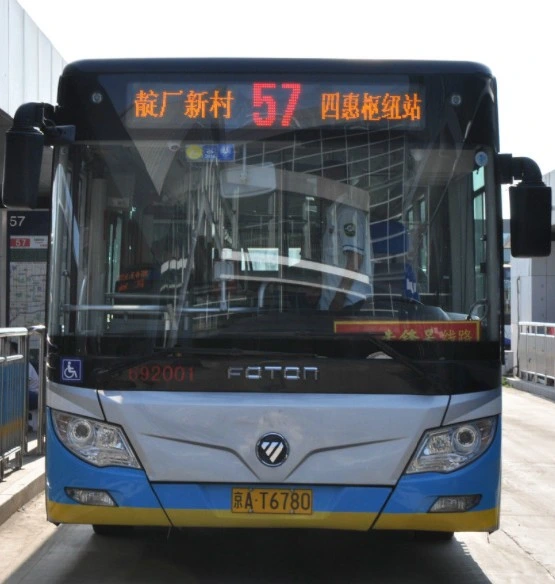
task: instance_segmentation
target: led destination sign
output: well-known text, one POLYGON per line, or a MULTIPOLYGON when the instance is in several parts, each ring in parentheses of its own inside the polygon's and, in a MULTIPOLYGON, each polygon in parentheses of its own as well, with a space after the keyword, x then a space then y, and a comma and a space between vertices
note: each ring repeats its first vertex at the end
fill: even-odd
POLYGON ((295 129, 350 125, 394 127, 408 129, 421 129, 424 125, 424 94, 422 89, 397 80, 389 81, 378 80, 365 83, 325 83, 321 84, 280 81, 257 81, 246 83, 205 83, 201 82, 165 83, 134 83, 128 86, 128 104, 126 123, 129 128, 163 128, 220 127, 228 129, 248 128, 275 129, 295 129))

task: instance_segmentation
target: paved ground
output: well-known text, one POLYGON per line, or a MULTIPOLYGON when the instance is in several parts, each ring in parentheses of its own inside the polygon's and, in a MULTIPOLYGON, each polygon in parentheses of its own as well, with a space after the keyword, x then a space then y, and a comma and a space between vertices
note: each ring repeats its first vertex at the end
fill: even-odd
POLYGON ((555 401, 555 387, 547 385, 525 381, 515 377, 511 377, 506 380, 509 385, 514 388, 542 397, 551 401, 555 401))

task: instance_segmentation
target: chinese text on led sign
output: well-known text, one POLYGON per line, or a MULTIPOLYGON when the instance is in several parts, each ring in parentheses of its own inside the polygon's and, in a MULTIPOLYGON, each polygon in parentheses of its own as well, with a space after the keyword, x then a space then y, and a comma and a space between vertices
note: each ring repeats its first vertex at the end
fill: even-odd
POLYGON ((310 110, 318 112, 317 117, 321 123, 346 122, 356 121, 369 123, 386 121, 416 123, 422 120, 422 96, 417 92, 377 92, 360 90, 342 85, 336 88, 330 86, 325 89, 305 94, 302 83, 254 82, 249 87, 250 101, 245 103, 245 93, 238 94, 234 89, 211 89, 190 87, 181 89, 153 87, 138 88, 134 96, 133 119, 162 120, 176 110, 186 121, 233 120, 236 107, 244 113, 246 108, 248 118, 255 127, 299 127, 299 113, 310 110))

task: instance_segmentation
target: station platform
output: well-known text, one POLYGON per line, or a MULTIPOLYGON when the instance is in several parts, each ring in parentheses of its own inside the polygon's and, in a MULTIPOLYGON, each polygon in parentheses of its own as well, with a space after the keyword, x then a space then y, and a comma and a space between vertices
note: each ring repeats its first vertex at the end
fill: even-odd
POLYGON ((4 480, 0 481, 0 525, 37 495, 44 491, 45 485, 45 460, 44 455, 37 454, 37 440, 32 433, 29 437, 28 448, 28 453, 24 455, 23 465, 20 469, 14 470, 8 469, 4 475, 4 480))
POLYGON ((555 387, 551 385, 528 381, 523 380, 518 377, 506 377, 505 380, 507 384, 516 389, 530 393, 540 397, 542 397, 551 401, 555 401, 555 387))

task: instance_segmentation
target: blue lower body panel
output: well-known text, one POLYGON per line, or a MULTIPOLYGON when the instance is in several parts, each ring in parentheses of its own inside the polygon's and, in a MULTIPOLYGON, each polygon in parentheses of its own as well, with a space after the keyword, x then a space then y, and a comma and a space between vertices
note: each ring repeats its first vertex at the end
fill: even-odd
POLYGON ((461 531, 494 531, 499 524, 500 427, 493 443, 486 453, 471 465, 450 474, 429 473, 403 476, 395 488, 378 486, 274 485, 251 484, 247 485, 151 483, 143 470, 114 467, 97 468, 74 456, 59 441, 47 415, 47 482, 46 491, 48 519, 55 523, 67 523, 190 527, 294 527, 357 530, 375 529, 461 531), (238 512, 234 505, 234 488, 251 489, 278 489, 281 493, 293 489, 310 490, 312 497, 310 513, 286 512, 282 513, 238 512), (481 495, 480 503, 472 510, 462 513, 428 513, 437 496, 472 495, 481 495), (115 502, 115 506, 86 505, 78 503, 67 495, 67 487, 107 491, 115 502))
POLYGON ((76 457, 62 445, 52 427, 52 423, 48 411, 47 420, 46 487, 46 503, 48 520, 54 523, 71 523, 94 524, 170 526, 169 521, 161 506, 143 470, 118 467, 108 467, 98 468, 76 457), (65 489, 69 487, 107 491, 116 503, 114 507, 79 504, 68 496, 65 489))
POLYGON ((198 485, 160 484, 153 486, 173 525, 179 526, 228 527, 297 527, 360 530, 369 530, 391 492, 391 488, 306 485, 232 485, 212 484, 198 485), (286 494, 296 489, 310 489, 312 496, 312 508, 310 514, 290 513, 247 513, 236 512, 233 500, 233 487, 264 490, 276 489, 282 494, 286 494))
POLYGON ((445 474, 437 473, 425 473, 402 476, 375 525, 374 529, 404 529, 446 531, 495 531, 499 525, 499 517, 501 481, 501 425, 499 421, 493 443, 483 455, 471 464, 457 471, 445 474), (469 511, 453 513, 430 513, 429 510, 438 497, 459 496, 480 495, 480 502, 469 511))

